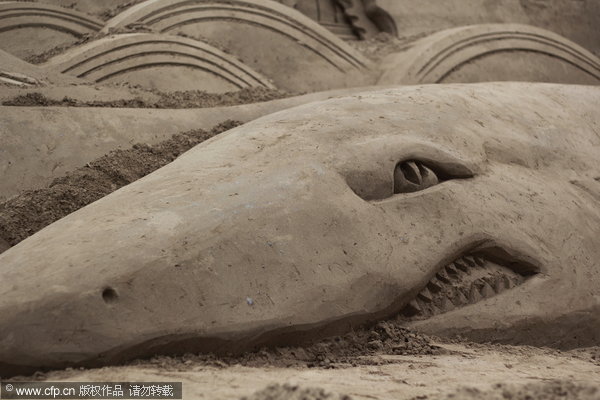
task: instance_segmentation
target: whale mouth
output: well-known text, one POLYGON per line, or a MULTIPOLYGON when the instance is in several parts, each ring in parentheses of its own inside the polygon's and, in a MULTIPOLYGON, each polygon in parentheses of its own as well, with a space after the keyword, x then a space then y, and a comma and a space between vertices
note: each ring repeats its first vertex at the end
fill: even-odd
POLYGON ((540 272, 540 268, 529 261, 517 258, 499 247, 490 247, 485 249, 478 249, 464 253, 453 261, 442 266, 422 289, 400 312, 403 317, 412 320, 422 320, 460 308, 480 302, 522 285, 529 279, 540 272))

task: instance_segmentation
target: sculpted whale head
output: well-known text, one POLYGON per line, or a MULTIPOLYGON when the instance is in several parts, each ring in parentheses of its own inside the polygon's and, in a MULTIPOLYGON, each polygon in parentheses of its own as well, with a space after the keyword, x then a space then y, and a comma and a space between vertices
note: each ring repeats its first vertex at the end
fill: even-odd
POLYGON ((267 116, 239 127, 199 145, 169 165, 60 220, 0 255, 0 370, 3 376, 42 367, 105 364, 157 353, 196 351, 235 351, 266 343, 278 343, 342 331, 353 325, 402 313, 410 324, 424 331, 517 343, 548 344, 565 347, 600 343, 600 114, 600 89, 594 87, 506 83, 394 88, 309 104, 267 116))

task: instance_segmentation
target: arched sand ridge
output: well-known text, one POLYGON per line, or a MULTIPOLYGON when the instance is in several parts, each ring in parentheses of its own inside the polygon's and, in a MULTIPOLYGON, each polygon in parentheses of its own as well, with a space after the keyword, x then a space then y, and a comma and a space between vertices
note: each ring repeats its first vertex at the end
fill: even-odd
POLYGON ((441 31, 414 42, 408 50, 390 55, 385 59, 382 68, 384 72, 378 82, 383 85, 390 84, 443 83, 456 81, 469 82, 504 80, 522 80, 596 84, 600 83, 600 59, 582 47, 557 34, 535 27, 517 24, 482 24, 450 29, 441 31))
POLYGON ((346 86, 358 79, 364 80, 363 71, 372 65, 367 59, 329 31, 301 13, 291 8, 270 0, 203 1, 199 0, 149 0, 130 8, 107 22, 103 32, 137 23, 143 24, 160 33, 181 33, 198 38, 207 38, 273 80, 278 87, 290 90, 315 90, 346 86))
POLYGON ((38 2, 0 2, 0 48, 1 48, 22 58, 48 50, 54 47, 76 41, 76 39, 86 34, 90 34, 100 31, 104 25, 104 21, 74 10, 38 2))
POLYGON ((268 79, 231 56, 205 43, 193 39, 176 36, 140 33, 118 35, 100 39, 70 50, 65 53, 50 60, 45 66, 60 72, 99 82, 127 82, 161 90, 185 90, 195 89, 213 92, 222 92, 260 86, 268 88, 274 88, 268 79))

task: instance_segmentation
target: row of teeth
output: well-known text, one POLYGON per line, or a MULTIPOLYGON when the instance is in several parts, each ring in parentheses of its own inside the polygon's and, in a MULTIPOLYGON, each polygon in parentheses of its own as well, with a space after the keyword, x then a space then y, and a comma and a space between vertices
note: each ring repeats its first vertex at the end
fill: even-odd
POLYGON ((480 301, 494 296, 506 290, 516 287, 524 282, 524 277, 507 268, 477 256, 464 256, 443 268, 434 276, 423 290, 403 309, 403 314, 408 317, 421 318, 427 318, 435 315, 454 310, 456 308, 476 303, 480 301))

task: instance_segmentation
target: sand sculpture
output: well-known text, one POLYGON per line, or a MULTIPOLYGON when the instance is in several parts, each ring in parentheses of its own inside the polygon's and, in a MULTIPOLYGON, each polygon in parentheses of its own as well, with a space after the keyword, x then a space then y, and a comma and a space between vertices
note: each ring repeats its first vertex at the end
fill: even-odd
POLYGON ((318 22, 329 30, 333 32, 341 38, 346 40, 367 39, 374 37, 381 32, 385 32, 395 36, 397 32, 395 21, 385 10, 378 6, 375 0, 328 0, 324 1, 310 0, 277 0, 278 2, 294 8, 318 22))
POLYGON ((54 0, 49 3, 0 0, 0 378, 64 367, 112 365, 136 359, 134 366, 51 372, 47 380, 184 380, 188 396, 230 400, 239 381, 297 378, 337 391, 351 382, 353 398, 399 399, 432 394, 452 381, 498 381, 565 378, 565 372, 597 382, 600 338, 600 281, 598 235, 600 215, 599 116, 598 2, 593 0, 422 0, 417 3, 406 0, 54 0), (555 347, 567 351, 489 346, 471 341, 555 347), (426 334, 466 338, 466 343, 430 338, 426 334), (478 366, 455 372, 475 357, 478 366), (239 370, 260 359, 257 369, 239 370), (452 354, 427 360, 448 348, 452 354), (307 366, 302 373, 286 364, 307 366), (377 373, 377 388, 367 379, 377 373), (489 81, 526 81, 530 83, 493 83, 489 81))
MULTIPOLYGON (((33 2, 0 2, 3 25, 0 35, 14 35, 3 39, 6 49, 22 58, 38 57, 37 62, 47 60, 46 54, 59 54, 39 67, 47 74, 66 73, 96 83, 125 83, 158 90, 196 89, 220 92, 246 87, 261 86, 300 92, 373 85, 511 80, 597 84, 600 74, 600 60, 591 52, 557 34, 534 26, 503 23, 453 27, 410 40, 398 51, 387 56, 382 63, 375 64, 334 33, 344 36, 335 21, 347 23, 356 38, 368 38, 380 31, 395 35, 397 22, 376 1, 303 1, 239 0, 234 2, 217 0, 147 0, 123 9, 107 21, 69 9, 33 2), (24 34, 39 34, 41 28, 45 40, 34 41, 36 46, 22 45, 33 42, 24 34), (87 34, 89 41, 69 49, 68 45, 87 34), (146 30, 152 33, 131 33, 105 37, 110 33, 122 33, 133 30, 146 30), (69 40, 55 38, 48 29, 59 35, 71 35, 69 40), (21 53, 26 46, 28 54, 21 53)), ((386 6, 398 20, 397 8, 404 3, 386 6)), ((5 76, 4 81, 17 85, 14 77, 5 76)))
POLYGON ((487 0, 446 0, 442 2, 435 0, 420 0, 417 8, 412 0, 377 0, 377 4, 388 12, 396 22, 399 37, 418 38, 441 30, 470 25, 493 23, 513 23, 530 25, 551 31, 579 44, 596 54, 600 51, 600 31, 596 28, 600 22, 600 3, 595 0, 497 0, 492 3, 487 0))
POLYGON ((426 332, 455 332, 482 339, 493 337, 516 343, 545 344, 568 347, 600 343, 598 245, 600 180, 596 106, 600 100, 599 88, 537 84, 498 83, 477 85, 421 86, 374 91, 310 104, 266 116, 201 144, 169 165, 64 218, 0 255, 0 373, 4 375, 46 367, 107 364, 149 354, 242 349, 274 340, 292 341, 337 331, 401 312, 426 332))
POLYGON ((543 81, 561 83, 600 84, 600 61, 595 55, 578 45, 560 36, 548 31, 530 26, 514 24, 484 24, 449 29, 441 31, 418 40, 406 51, 391 54, 384 61, 384 72, 377 83, 384 85, 402 84, 472 82, 513 80, 518 81, 543 81))
POLYGON ((209 92, 227 92, 252 87, 275 88, 268 80, 233 57, 203 42, 177 36, 166 36, 144 33, 133 33, 106 37, 73 49, 50 60, 45 67, 58 72, 72 75, 97 82, 117 83, 126 82, 144 87, 166 91, 171 90, 203 90, 209 92))
POLYGON ((9 1, 0 3, 0 48, 23 58, 58 46, 76 42, 82 36, 98 32, 104 25, 102 21, 89 15, 65 8, 44 3, 32 2, 9 1), (22 46, 25 42, 28 46, 22 46))
POLYGON ((107 32, 133 24, 142 24, 158 32, 173 34, 177 33, 200 39, 205 38, 238 57, 246 64, 272 79, 277 87, 288 90, 323 90, 360 84, 361 80, 365 80, 364 71, 370 67, 370 62, 354 49, 319 24, 294 9, 270 0, 243 0, 234 2, 220 1, 150 0, 131 7, 107 22, 103 30, 107 32))

